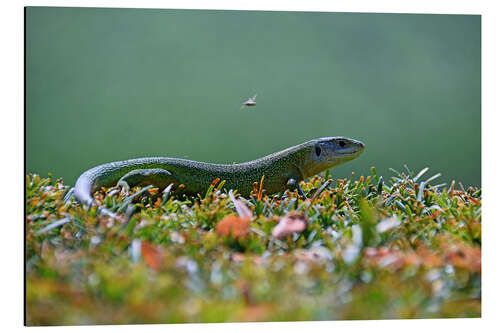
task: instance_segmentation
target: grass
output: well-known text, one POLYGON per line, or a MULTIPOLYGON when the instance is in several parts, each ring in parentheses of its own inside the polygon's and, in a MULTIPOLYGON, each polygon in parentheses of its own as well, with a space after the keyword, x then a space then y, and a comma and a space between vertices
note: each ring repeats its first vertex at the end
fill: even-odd
POLYGON ((467 189, 456 183, 432 185, 437 177, 426 177, 427 168, 416 174, 407 169, 384 182, 373 167, 369 175, 331 181, 329 173, 309 179, 301 185, 309 199, 303 200, 288 191, 282 196, 267 196, 256 183, 256 190, 249 199, 232 200, 216 181, 208 192, 196 198, 179 198, 151 187, 132 189, 128 197, 103 191, 96 193, 97 204, 118 212, 119 218, 113 219, 72 201, 65 205, 63 198, 68 189, 61 181, 28 174, 26 181, 26 299, 28 325, 57 325, 259 321, 469 317, 481 317, 481 189, 471 187, 467 189), (273 229, 287 215, 307 222, 306 229, 278 239, 272 236, 273 229), (130 205, 130 196, 137 192, 130 205))

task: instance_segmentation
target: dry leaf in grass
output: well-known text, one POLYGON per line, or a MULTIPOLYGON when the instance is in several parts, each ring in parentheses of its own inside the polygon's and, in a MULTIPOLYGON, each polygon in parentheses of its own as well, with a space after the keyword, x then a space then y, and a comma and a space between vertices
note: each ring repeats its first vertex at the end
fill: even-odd
POLYGON ((440 252, 431 250, 423 245, 419 245, 415 251, 410 251, 392 250, 384 247, 378 248, 366 248, 364 252, 364 258, 367 264, 377 265, 379 267, 389 267, 395 269, 399 269, 403 267, 418 267, 422 265, 428 268, 436 268, 441 267, 446 264, 443 256, 440 252))
POLYGON ((162 254, 159 248, 155 247, 154 247, 150 244, 146 242, 142 241, 141 244, 141 253, 143 258, 149 267, 156 271, 160 270, 162 258, 162 254))
POLYGON ((442 247, 444 251, 445 256, 445 260, 454 266, 473 271, 481 272, 481 249, 476 247, 469 246, 461 243, 450 244, 446 242, 442 242, 442 247))
POLYGON ((251 219, 248 217, 226 216, 217 224, 215 230, 218 235, 223 236, 231 236, 235 238, 243 238, 248 234, 250 230, 249 225, 251 219))
POLYGON ((444 264, 443 256, 439 252, 431 250, 424 245, 419 245, 416 250, 416 252, 421 261, 422 265, 428 268, 433 268, 442 267, 444 264))
POLYGON ((301 232, 307 227, 307 223, 303 215, 287 215, 280 219, 279 223, 275 226, 271 234, 278 239, 288 237, 286 236, 290 235, 295 232, 301 232))
POLYGON ((251 218, 252 217, 252 213, 250 209, 240 200, 236 199, 232 193, 231 191, 229 194, 230 198, 235 206, 237 212, 240 217, 247 217, 251 218))

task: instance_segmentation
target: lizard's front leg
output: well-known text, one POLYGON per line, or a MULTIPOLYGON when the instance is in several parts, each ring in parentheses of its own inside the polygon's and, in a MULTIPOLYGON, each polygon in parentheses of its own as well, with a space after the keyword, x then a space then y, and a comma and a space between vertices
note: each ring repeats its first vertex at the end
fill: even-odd
POLYGON ((297 190, 297 191, 299 195, 300 196, 305 199, 306 197, 298 182, 295 178, 291 177, 287 182, 286 187, 292 191, 297 190))

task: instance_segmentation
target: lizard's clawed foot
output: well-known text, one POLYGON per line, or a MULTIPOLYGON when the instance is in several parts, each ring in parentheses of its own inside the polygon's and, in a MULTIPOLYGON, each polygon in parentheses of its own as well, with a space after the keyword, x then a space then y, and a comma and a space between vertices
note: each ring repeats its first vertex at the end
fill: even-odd
POLYGON ((116 187, 121 188, 121 194, 124 195, 128 195, 129 191, 130 191, 130 187, 128 183, 124 180, 119 180, 116 187))
POLYGON ((290 178, 287 183, 287 187, 292 191, 297 190, 297 192, 300 198, 305 199, 306 199, 306 197, 302 189, 298 183, 294 178, 290 178))

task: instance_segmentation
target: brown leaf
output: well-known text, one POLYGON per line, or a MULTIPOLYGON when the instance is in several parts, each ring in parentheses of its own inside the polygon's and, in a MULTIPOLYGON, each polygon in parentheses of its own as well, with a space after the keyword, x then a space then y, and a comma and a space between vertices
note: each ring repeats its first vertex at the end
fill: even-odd
POLYGON ((434 268, 443 266, 444 262, 443 261, 443 256, 437 252, 429 250, 428 248, 422 245, 421 245, 417 247, 416 252, 421 261, 424 266, 430 268, 434 268))
POLYGON ((162 259, 162 254, 159 248, 155 247, 154 247, 150 244, 146 242, 142 241, 141 244, 141 253, 143 258, 149 267, 156 271, 160 270, 162 259))
POLYGON ((477 247, 469 246, 462 243, 458 243, 450 244, 444 241, 443 240, 442 245, 445 255, 445 259, 454 266, 473 271, 481 272, 481 249, 477 247))
POLYGON ((235 238, 243 238, 248 234, 250 230, 249 226, 250 222, 250 217, 245 217, 231 216, 231 215, 223 218, 216 226, 215 230, 218 235, 223 236, 231 236, 235 238))
POLYGON ((307 227, 307 223, 303 215, 287 215, 280 219, 279 223, 275 226, 271 234, 278 239, 287 237, 289 235, 295 232, 301 232, 307 227))

